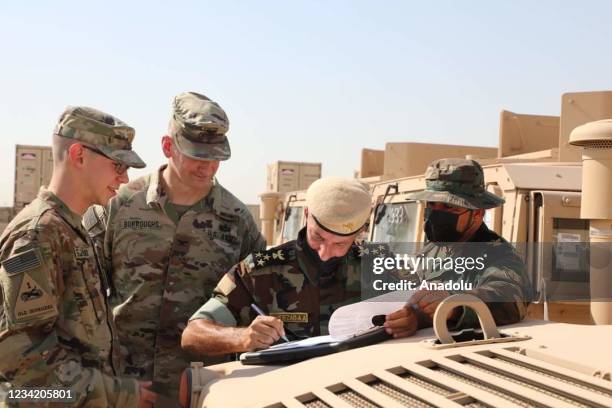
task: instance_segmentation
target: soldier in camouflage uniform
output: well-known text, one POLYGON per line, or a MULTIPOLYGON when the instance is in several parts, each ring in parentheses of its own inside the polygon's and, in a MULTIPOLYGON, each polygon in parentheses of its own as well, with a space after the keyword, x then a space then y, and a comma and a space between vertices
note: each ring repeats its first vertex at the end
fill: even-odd
POLYGON ((230 158, 230 148, 226 134, 229 124, 226 114, 220 106, 203 95, 191 92, 178 95, 174 100, 168 135, 162 137, 162 149, 169 162, 153 173, 122 186, 117 195, 109 204, 107 228, 98 229, 94 226, 88 229, 98 237, 104 233, 104 250, 107 268, 112 274, 114 318, 127 364, 124 374, 152 381, 155 390, 177 402, 178 386, 181 373, 190 363, 190 356, 181 350, 180 339, 187 320, 210 295, 217 282, 229 268, 252 252, 265 249, 265 242, 246 206, 214 179, 220 161, 230 158))
POLYGON ((20 212, 5 230, 0 239, 0 381, 4 388, 40 387, 70 389, 74 396, 73 405, 90 407, 131 406, 147 406, 147 400, 155 396, 152 392, 140 387, 135 379, 120 377, 116 338, 114 334, 106 297, 107 282, 99 269, 87 234, 81 225, 81 216, 91 204, 105 204, 121 183, 128 181, 127 167, 144 167, 144 163, 130 148, 135 131, 123 122, 105 113, 86 107, 71 107, 61 115, 53 136, 53 175, 48 189, 41 189, 36 199, 20 212))
POLYGON ((367 187, 354 180, 335 178, 319 179, 311 185, 306 194, 306 210, 307 224, 299 233, 297 239, 266 251, 257 251, 235 266, 221 279, 212 296, 191 318, 182 340, 183 347, 194 353, 205 355, 240 352, 268 347, 285 334, 285 327, 298 336, 314 336, 327 333, 327 324, 332 312, 340 306, 358 301, 360 297, 361 260, 359 248, 354 244, 354 240, 366 222, 370 213, 371 197, 367 187), (259 316, 250 304, 255 304, 269 316, 259 316))
MULTIPOLYGON (((430 164, 426 172, 426 190, 412 195, 408 198, 426 202, 424 228, 428 241, 422 253, 424 257, 443 259, 475 258, 482 257, 483 267, 460 273, 451 268, 430 263, 429 268, 418 271, 416 276, 422 281, 433 282, 463 282, 472 284, 472 289, 462 292, 473 294, 487 303, 497 324, 501 325, 515 323, 524 318, 531 294, 531 290, 524 263, 510 244, 494 232, 488 229, 483 221, 485 210, 503 204, 504 200, 485 190, 483 169, 476 161, 461 159, 439 159, 430 164)), ((440 301, 452 294, 453 291, 421 289, 411 297, 409 304, 419 307, 406 307, 389 315, 385 324, 389 333, 397 337, 412 335, 418 328, 431 327, 434 312, 440 301)), ((470 308, 457 308, 449 317, 449 328, 455 330, 478 326, 477 317, 470 308)))

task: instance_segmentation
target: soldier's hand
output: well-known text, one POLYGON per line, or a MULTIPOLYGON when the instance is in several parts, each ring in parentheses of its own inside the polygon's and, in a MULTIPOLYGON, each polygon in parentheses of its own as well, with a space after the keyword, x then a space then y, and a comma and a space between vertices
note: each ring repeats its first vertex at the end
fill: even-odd
POLYGON ((154 391, 150 390, 152 383, 151 381, 139 381, 140 391, 140 397, 138 405, 138 408, 149 408, 154 407, 155 403, 157 399, 157 395, 154 391))
MULTIPOLYGON (((413 294, 409 302, 410 305, 417 305, 420 310, 425 314, 429 321, 422 327, 427 327, 431 326, 436 309, 442 300, 452 295, 449 291, 427 290, 420 290, 413 294)), ((460 309, 456 308, 451 311, 447 317, 447 320, 458 316, 460 309)))
POLYGON ((276 317, 270 316, 257 316, 250 325, 243 332, 243 341, 244 349, 249 351, 257 349, 267 348, 274 343, 279 340, 281 336, 285 335, 282 321, 276 317))
POLYGON ((386 316, 386 320, 384 326, 387 332, 395 338, 408 337, 414 335, 418 328, 417 316, 410 305, 406 305, 406 306, 386 316))

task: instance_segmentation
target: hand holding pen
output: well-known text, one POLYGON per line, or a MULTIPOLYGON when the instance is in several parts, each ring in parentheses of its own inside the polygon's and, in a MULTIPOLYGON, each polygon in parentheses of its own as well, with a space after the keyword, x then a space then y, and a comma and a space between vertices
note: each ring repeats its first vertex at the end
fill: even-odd
MULTIPOLYGON (((259 316, 270 317, 265 314, 254 302, 250 306, 259 316)), ((285 342, 289 341, 285 334, 283 324, 278 318, 272 317, 272 319, 275 319, 280 321, 282 332, 283 333, 279 332, 280 336, 285 342)))
POLYGON ((241 334, 240 339, 241 346, 240 347, 242 351, 250 351, 267 348, 279 340, 284 335, 283 324, 281 320, 272 316, 258 315, 250 324, 248 327, 240 329, 241 334))

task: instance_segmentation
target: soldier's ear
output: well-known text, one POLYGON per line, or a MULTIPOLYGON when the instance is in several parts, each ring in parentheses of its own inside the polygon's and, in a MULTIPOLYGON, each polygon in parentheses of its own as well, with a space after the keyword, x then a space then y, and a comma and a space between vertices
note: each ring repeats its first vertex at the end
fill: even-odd
POLYGON ((172 156, 172 150, 174 147, 173 143, 174 143, 171 137, 167 135, 166 135, 162 137, 161 144, 163 153, 166 158, 171 158, 172 156))
POLYGON ((84 165, 84 160, 85 150, 83 146, 79 143, 75 143, 68 147, 68 158, 71 164, 78 168, 82 168, 84 165))

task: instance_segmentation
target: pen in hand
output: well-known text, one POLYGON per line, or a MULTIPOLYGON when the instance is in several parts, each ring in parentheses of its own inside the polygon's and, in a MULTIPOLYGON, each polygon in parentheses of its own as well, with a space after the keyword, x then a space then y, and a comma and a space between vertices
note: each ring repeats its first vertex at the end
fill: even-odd
MULTIPOLYGON (((251 303, 250 307, 259 315, 262 316, 267 316, 255 303, 251 303)), ((281 335, 281 337, 285 342, 289 342, 288 338, 284 335, 281 335)))

